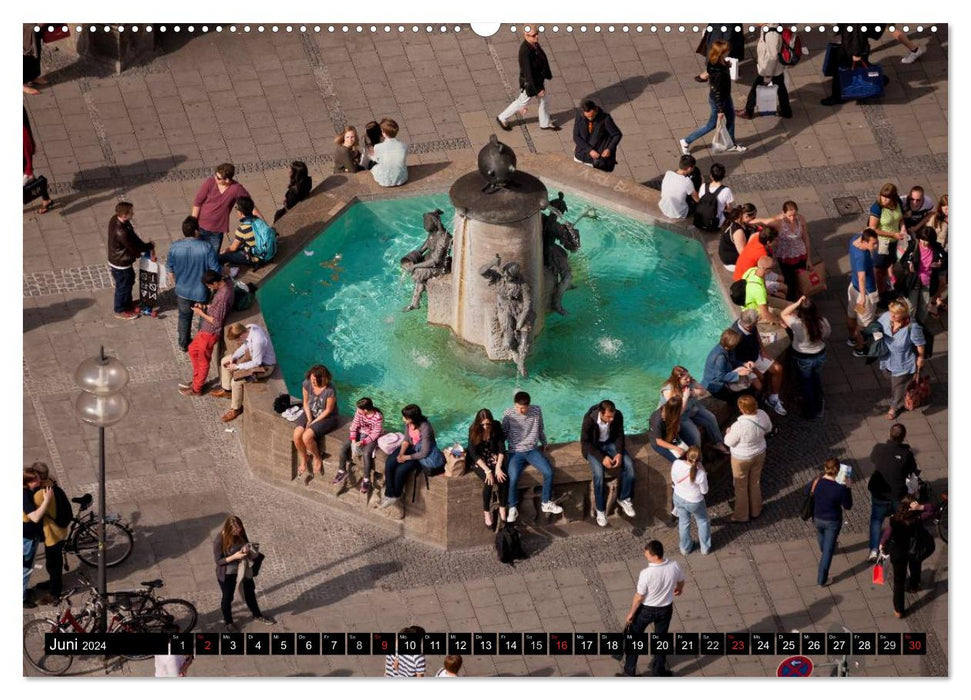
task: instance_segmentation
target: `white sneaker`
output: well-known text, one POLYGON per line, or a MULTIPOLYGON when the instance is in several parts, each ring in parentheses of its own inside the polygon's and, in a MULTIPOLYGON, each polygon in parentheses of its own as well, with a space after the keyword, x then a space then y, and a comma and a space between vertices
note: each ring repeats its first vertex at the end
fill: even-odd
POLYGON ((636 514, 631 499, 618 500, 618 504, 621 508, 626 516, 633 518, 636 514))
POLYGON ((728 152, 733 152, 742 153, 747 151, 747 147, 738 144, 734 144, 725 150, 728 152))
POLYGON ((876 549, 872 549, 869 553, 868 561, 874 562, 877 560, 878 556, 878 552, 876 549))
POLYGON ((856 348, 856 341, 851 337, 846 340, 846 345, 851 348, 856 348))
POLYGON ((563 512, 563 508, 552 501, 550 501, 542 504, 541 508, 542 512, 546 513, 555 514, 559 514, 563 512))
POLYGON ((916 51, 909 51, 908 54, 901 59, 901 63, 906 64, 912 64, 922 56, 926 52, 926 48, 920 45, 916 51))
POLYGON ((782 404, 781 399, 777 399, 774 401, 768 398, 766 402, 778 415, 783 416, 787 415, 787 411, 782 404))
POLYGON ((690 149, 689 145, 686 140, 682 138, 678 142, 680 150, 683 155, 690 155, 690 149))
POLYGON ((605 512, 597 510, 596 513, 596 521, 599 527, 605 527, 608 525, 607 518, 605 512))
POLYGON ((517 520, 518 516, 518 508, 514 506, 509 508, 506 520, 507 523, 513 523, 517 520))

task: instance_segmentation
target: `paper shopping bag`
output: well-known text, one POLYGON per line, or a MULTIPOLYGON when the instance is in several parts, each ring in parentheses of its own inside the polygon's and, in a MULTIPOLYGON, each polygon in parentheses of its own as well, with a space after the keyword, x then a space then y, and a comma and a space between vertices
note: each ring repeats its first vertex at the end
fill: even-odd
POLYGON ((797 278, 800 294, 808 297, 827 290, 825 265, 821 260, 813 263, 813 268, 811 271, 803 269, 797 271, 797 278))

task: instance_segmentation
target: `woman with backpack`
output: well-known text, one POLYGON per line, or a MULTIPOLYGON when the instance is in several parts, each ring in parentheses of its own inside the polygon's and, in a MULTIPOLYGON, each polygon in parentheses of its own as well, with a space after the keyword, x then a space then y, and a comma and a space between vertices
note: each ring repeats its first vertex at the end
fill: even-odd
POLYGON ((352 453, 356 451, 361 455, 364 473, 360 488, 361 493, 368 494, 371 487, 370 479, 373 468, 375 452, 377 448, 379 439, 383 432, 383 413, 379 408, 375 407, 371 398, 365 397, 358 400, 356 404, 356 410, 349 429, 349 436, 342 446, 338 471, 333 481, 333 485, 339 485, 347 476, 347 466, 352 458, 352 453))
POLYGON ((679 147, 682 155, 689 155, 692 142, 715 129, 719 119, 723 119, 732 143, 727 152, 745 152, 747 148, 735 142, 735 110, 731 95, 731 82, 729 65, 726 59, 730 50, 729 43, 723 40, 713 42, 709 53, 707 68, 709 87, 708 101, 711 110, 708 122, 684 138, 679 140, 679 147))
POLYGON ((723 228, 719 243, 718 253, 721 261, 727 271, 734 272, 738 258, 744 249, 751 235, 758 230, 754 224, 758 210, 753 203, 746 203, 732 211, 731 215, 725 219, 731 222, 723 228))
POLYGON ((505 521, 509 487, 508 478, 503 469, 507 460, 507 453, 505 445, 505 438, 500 422, 495 420, 490 410, 483 408, 477 412, 468 434, 468 442, 466 450, 467 462, 479 478, 483 480, 482 499, 485 527, 491 530, 494 525, 491 512, 493 490, 498 490, 500 520, 505 521))
POLYGON ((824 463, 823 474, 805 486, 804 493, 808 496, 812 496, 813 501, 812 520, 817 532, 817 539, 821 552, 821 556, 817 573, 817 583, 821 588, 827 585, 830 567, 843 521, 843 511, 852 509, 853 504, 850 478, 843 484, 837 483, 836 478, 840 470, 840 463, 836 458, 830 458, 824 463))
POLYGON ((926 346, 923 328, 910 318, 910 311, 906 301, 894 300, 888 306, 888 310, 877 320, 883 329, 886 346, 889 351, 886 357, 880 361, 880 368, 890 375, 891 392, 890 407, 886 415, 887 420, 894 420, 903 408, 906 391, 911 380, 924 367, 926 346))
POLYGON ((430 422, 423 414, 420 407, 414 404, 409 404, 402 409, 401 414, 404 420, 404 438, 397 450, 388 455, 385 464, 385 495, 380 504, 380 508, 386 508, 401 500, 405 488, 405 480, 410 473, 419 467, 431 473, 443 469, 445 464, 445 456, 437 445, 434 430, 430 422))
POLYGON ((922 505, 913 497, 909 495, 902 498, 897 512, 892 515, 884 529, 880 542, 880 553, 889 555, 893 569, 893 605, 895 618, 901 618, 906 614, 905 591, 914 592, 919 591, 922 561, 932 554, 935 546, 933 536, 925 529, 924 522, 934 516, 935 508, 931 503, 922 505))
POLYGON ((702 464, 700 447, 694 446, 686 451, 682 458, 674 461, 671 467, 671 481, 673 489, 672 502, 679 521, 679 544, 681 554, 686 556, 692 551, 694 544, 690 535, 690 519, 694 517, 698 531, 698 541, 702 555, 707 555, 711 549, 711 529, 704 496, 708 491, 708 482, 706 473, 702 464))

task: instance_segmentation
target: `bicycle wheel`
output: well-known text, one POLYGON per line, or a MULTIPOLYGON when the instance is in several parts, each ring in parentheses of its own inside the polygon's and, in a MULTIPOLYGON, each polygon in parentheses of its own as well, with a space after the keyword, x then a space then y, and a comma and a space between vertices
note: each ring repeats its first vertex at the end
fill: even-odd
POLYGON ((50 620, 42 619, 29 621, 24 627, 24 657, 33 668, 45 675, 62 675, 70 668, 75 658, 71 655, 59 655, 49 654, 45 648, 45 634, 59 631, 57 625, 50 620))
POLYGON ((938 530, 941 538, 946 544, 948 541, 948 509, 946 504, 940 509, 938 521, 938 530))
MULTIPOLYGON (((123 621, 112 631, 123 633, 135 633, 139 634, 148 633, 156 633, 164 631, 154 624, 155 618, 140 616, 136 616, 123 621)), ((121 653, 118 655, 125 659, 134 661, 147 659, 152 655, 141 655, 121 653)))
POLYGON ((186 633, 191 631, 195 626, 199 615, 194 605, 185 600, 172 598, 158 601, 157 616, 162 620, 163 631, 175 633, 186 633))
MULTIPOLYGON (((116 566, 127 559, 133 548, 133 537, 130 531, 117 522, 105 522, 106 567, 116 566)), ((80 560, 87 565, 94 567, 98 565, 98 545, 99 525, 97 521, 89 521, 79 527, 74 542, 74 550, 80 560)))

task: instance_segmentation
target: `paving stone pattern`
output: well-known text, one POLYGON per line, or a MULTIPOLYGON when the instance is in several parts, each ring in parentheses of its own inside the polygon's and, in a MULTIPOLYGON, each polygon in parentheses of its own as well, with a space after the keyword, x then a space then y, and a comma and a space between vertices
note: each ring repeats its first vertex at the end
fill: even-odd
MULTIPOLYGON (((737 121, 738 140, 751 147, 744 157, 723 155, 737 201, 751 201, 771 215, 789 197, 798 201, 832 279, 819 307, 835 326, 825 369, 827 412, 819 422, 773 416, 782 431, 770 444, 764 475, 765 513, 751 525, 729 524, 731 485, 722 469, 709 494, 715 553, 678 557, 676 529, 662 523, 642 531, 616 526, 568 538, 554 525, 535 529, 524 540, 531 557, 512 568, 499 564, 490 549, 443 553, 253 478, 244 460, 235 427, 218 420, 227 405, 215 399, 180 397, 175 384, 191 374, 187 358, 176 346, 176 314, 169 294, 162 317, 128 322, 113 318, 111 280, 104 258, 104 234, 115 203, 121 196, 135 203, 135 227, 163 253, 178 238, 197 186, 217 163, 230 160, 264 212, 280 206, 290 159, 304 159, 317 183, 330 175, 335 132, 387 114, 398 120, 413 163, 434 163, 477 147, 496 131, 494 118, 516 91, 518 37, 504 28, 489 40, 471 34, 293 34, 166 36, 164 50, 147 63, 117 76, 52 44, 44 52, 54 86, 26 100, 39 146, 37 170, 49 176, 58 207, 44 217, 24 208, 24 463, 45 459, 71 494, 96 489, 97 434, 74 415, 73 369, 102 345, 131 369, 131 412, 122 424, 107 431, 108 506, 135 524, 136 546, 131 560, 110 572, 113 588, 160 576, 167 594, 196 602, 202 629, 216 629, 221 617, 210 542, 228 513, 237 513, 268 556, 257 587, 261 604, 287 631, 393 631, 410 622, 443 631, 611 631, 619 629, 629 606, 645 540, 656 536, 684 565, 689 579, 671 630, 824 630, 838 622, 855 630, 926 631, 931 654, 925 657, 873 657, 861 672, 867 675, 947 675, 947 546, 942 543, 925 568, 925 591, 907 597, 913 611, 904 621, 892 618, 889 587, 872 587, 865 561, 869 503, 865 486, 870 448, 885 437, 888 384, 881 372, 849 356, 843 325, 847 241, 866 215, 840 216, 833 198, 856 196, 865 210, 884 181, 923 185, 932 198, 947 192, 947 29, 920 37, 928 53, 910 67, 898 63, 903 50, 887 36, 873 50, 892 81, 882 102, 820 107, 829 85, 819 76, 825 34, 803 37, 812 54, 792 70, 794 118, 737 121), (812 528, 798 517, 802 489, 829 455, 853 464, 859 474, 827 589, 814 585, 818 553, 812 528)), ((588 94, 606 105, 624 132, 618 173, 654 187, 677 160, 676 140, 707 118, 706 87, 694 84, 696 35, 561 33, 542 36, 554 67, 549 96, 561 133, 539 131, 534 110, 502 139, 516 149, 572 154, 572 107, 588 94)), ((947 322, 931 326, 937 332, 932 407, 903 417, 925 476, 939 490, 947 485, 947 322)), ((192 675, 381 675, 383 658, 254 658, 197 658, 192 675)), ((470 657, 464 670, 471 675, 614 675, 619 666, 607 657, 470 657)), ((771 676, 780 659, 672 658, 676 672, 694 676, 771 676)), ((752 39, 735 93, 739 104, 754 75, 752 39)), ((151 675, 151 662, 118 665, 111 675, 151 675)), ((712 161, 705 138, 694 149, 704 171, 712 161)), ((255 629, 239 600, 235 617, 247 632, 255 629)), ((103 673, 96 661, 77 665, 82 674, 103 673)))

